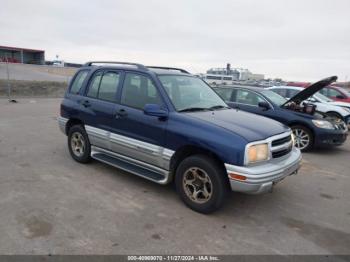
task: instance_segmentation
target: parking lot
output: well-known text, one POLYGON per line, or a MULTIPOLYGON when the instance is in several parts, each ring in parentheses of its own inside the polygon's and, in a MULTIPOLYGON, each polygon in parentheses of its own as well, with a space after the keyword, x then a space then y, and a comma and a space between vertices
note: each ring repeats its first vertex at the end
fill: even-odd
POLYGON ((232 193, 223 209, 211 215, 204 215, 193 212, 180 201, 172 185, 161 186, 95 161, 87 165, 78 164, 69 155, 66 138, 59 130, 56 118, 59 113, 60 99, 18 99, 19 103, 12 104, 1 98, 0 103, 0 216, 0 254, 7 254, 230 254, 349 254, 350 247, 350 141, 338 148, 317 150, 303 154, 303 165, 298 175, 289 177, 276 186, 273 193, 255 196, 232 193))

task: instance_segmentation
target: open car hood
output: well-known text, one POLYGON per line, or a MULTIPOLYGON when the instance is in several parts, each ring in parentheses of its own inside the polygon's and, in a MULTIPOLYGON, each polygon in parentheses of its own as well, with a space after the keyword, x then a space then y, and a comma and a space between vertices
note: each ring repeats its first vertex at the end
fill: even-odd
POLYGON ((293 102, 297 104, 299 104, 303 101, 307 99, 316 93, 323 88, 329 85, 337 80, 337 76, 333 76, 326 78, 314 83, 308 87, 301 91, 291 98, 286 102, 282 105, 282 107, 291 102, 293 102))

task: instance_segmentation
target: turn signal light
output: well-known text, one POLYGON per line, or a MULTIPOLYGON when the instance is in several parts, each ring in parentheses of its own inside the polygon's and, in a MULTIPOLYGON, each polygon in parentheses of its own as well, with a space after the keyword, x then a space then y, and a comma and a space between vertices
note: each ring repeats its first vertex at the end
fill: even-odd
POLYGON ((230 172, 229 177, 236 180, 245 181, 247 178, 245 176, 237 174, 231 173, 230 172))

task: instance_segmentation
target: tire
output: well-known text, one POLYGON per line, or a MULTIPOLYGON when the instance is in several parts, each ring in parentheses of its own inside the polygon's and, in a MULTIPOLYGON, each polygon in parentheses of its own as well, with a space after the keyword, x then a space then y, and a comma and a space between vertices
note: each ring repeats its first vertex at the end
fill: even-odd
POLYGON ((91 146, 86 132, 83 126, 79 125, 75 125, 70 128, 68 132, 68 145, 69 151, 73 159, 80 163, 87 163, 91 161, 91 155, 90 157, 91 150, 91 146))
POLYGON ((303 152, 309 151, 309 150, 313 148, 314 141, 314 137, 313 134, 310 129, 302 125, 295 125, 291 127, 295 140, 295 146, 301 150, 303 152), (309 140, 308 141, 306 145, 305 143, 306 143, 305 139, 309 140))
POLYGON ((218 163, 208 156, 202 155, 194 155, 183 160, 179 165, 176 171, 175 181, 176 189, 181 199, 188 207, 197 212, 206 214, 211 213, 219 209, 223 204, 229 191, 228 183, 228 179, 223 168, 218 163))

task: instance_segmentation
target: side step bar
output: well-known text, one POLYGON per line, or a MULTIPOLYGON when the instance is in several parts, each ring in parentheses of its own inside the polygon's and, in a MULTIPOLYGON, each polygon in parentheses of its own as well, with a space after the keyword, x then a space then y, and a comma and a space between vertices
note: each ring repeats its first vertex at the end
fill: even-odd
POLYGON ((124 156, 115 153, 98 147, 92 146, 91 151, 91 156, 92 158, 120 169, 125 171, 152 181, 161 184, 166 184, 170 182, 169 171, 161 169, 161 168, 147 164, 137 160, 124 156))

